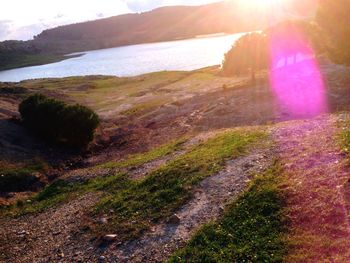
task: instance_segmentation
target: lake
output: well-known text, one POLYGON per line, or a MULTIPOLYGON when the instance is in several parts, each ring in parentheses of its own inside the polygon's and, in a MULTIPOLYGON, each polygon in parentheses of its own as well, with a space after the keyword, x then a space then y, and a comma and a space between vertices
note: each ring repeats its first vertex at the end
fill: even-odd
POLYGON ((233 35, 227 35, 166 42, 134 45, 98 50, 83 52, 81 56, 67 59, 59 62, 44 65, 27 67, 3 71, 0 71, 0 82, 15 82, 29 79, 46 78, 57 78, 73 76, 98 75, 129 76, 133 76, 151 72, 170 70, 192 70, 222 63, 224 55, 242 34, 235 34, 233 35))

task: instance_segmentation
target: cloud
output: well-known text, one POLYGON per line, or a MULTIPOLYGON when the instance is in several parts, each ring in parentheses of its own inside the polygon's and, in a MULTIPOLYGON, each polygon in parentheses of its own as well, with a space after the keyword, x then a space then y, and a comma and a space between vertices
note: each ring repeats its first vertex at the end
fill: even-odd
POLYGON ((3 39, 11 32, 12 22, 11 20, 0 20, 0 39, 3 39))
POLYGON ((190 2, 187 0, 151 0, 153 1, 145 0, 123 0, 127 5, 129 9, 133 11, 134 12, 139 12, 148 11, 156 8, 162 6, 184 5, 199 5, 213 2, 217 2, 220 0, 191 0, 190 2))
POLYGON ((125 13, 148 11, 161 6, 178 5, 195 5, 218 1, 218 0, 128 0, 101 0, 97 1, 77 0, 31 0, 29 1, 17 0, 6 1, 6 6, 0 9, 0 40, 11 39, 27 40, 40 33, 42 30, 61 25, 80 22, 113 16, 125 13))
POLYGON ((36 35, 43 31, 43 30, 47 28, 48 27, 44 24, 39 23, 37 24, 33 24, 25 26, 14 28, 16 29, 12 31, 7 35, 7 39, 15 39, 24 40, 31 39, 36 35))
POLYGON ((128 8, 134 12, 138 12, 151 10, 164 4, 165 1, 163 0, 154 0, 150 1, 144 0, 124 0, 128 8))

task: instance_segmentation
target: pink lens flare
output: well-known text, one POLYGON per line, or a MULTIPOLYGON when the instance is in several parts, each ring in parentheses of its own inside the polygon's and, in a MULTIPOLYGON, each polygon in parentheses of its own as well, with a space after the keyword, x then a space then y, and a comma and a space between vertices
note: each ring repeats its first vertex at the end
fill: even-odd
POLYGON ((272 90, 276 97, 281 111, 286 114, 287 118, 308 118, 317 116, 328 111, 328 106, 324 82, 312 47, 309 42, 298 29, 292 26, 286 26, 272 32, 269 40, 270 56, 270 82, 272 90))

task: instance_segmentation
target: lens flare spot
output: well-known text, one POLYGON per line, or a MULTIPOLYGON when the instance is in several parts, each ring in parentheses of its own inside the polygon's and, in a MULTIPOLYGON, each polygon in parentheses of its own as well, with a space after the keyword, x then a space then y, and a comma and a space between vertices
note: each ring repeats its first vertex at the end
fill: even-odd
POLYGON ((326 97, 324 82, 312 46, 305 36, 295 27, 291 26, 285 26, 275 30, 271 33, 269 41, 270 51, 270 82, 272 90, 276 97, 281 111, 285 114, 286 118, 305 118, 314 117, 328 111, 328 105, 326 97))

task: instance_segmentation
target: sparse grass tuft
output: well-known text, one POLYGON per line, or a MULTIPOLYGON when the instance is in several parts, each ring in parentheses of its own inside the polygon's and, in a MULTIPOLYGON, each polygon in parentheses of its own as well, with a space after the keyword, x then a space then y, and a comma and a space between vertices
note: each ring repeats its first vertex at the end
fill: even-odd
POLYGON ((140 103, 132 107, 131 108, 121 112, 122 115, 133 117, 140 116, 144 114, 148 113, 158 108, 163 105, 164 105, 170 101, 169 99, 156 99, 158 100, 149 101, 142 103, 140 103))
POLYGON ((339 124, 340 128, 342 128, 341 132, 338 134, 339 144, 343 151, 349 155, 350 153, 350 120, 347 120, 339 124))
POLYGON ((283 239, 283 235, 285 231, 285 221, 283 215, 283 197, 281 191, 278 187, 278 177, 281 167, 277 164, 262 175, 256 177, 251 184, 248 190, 239 197, 238 200, 228 207, 224 216, 219 222, 212 223, 205 226, 193 237, 186 247, 180 250, 172 256, 169 262, 277 262, 282 262, 286 249, 286 245, 283 239))
POLYGON ((5 214, 16 216, 31 213, 38 213, 55 206, 76 198, 90 192, 103 192, 112 194, 122 189, 128 188, 132 182, 123 174, 105 177, 101 177, 81 183, 75 183, 62 180, 58 180, 49 185, 33 198, 30 203, 25 203, 21 200, 5 214))
POLYGON ((139 166, 148 162, 152 161, 170 154, 178 150, 180 150, 183 145, 187 140, 186 138, 183 138, 167 143, 147 152, 134 155, 131 156, 125 160, 117 162, 110 162, 100 165, 99 166, 99 167, 106 168, 122 168, 139 166))
POLYGON ((38 183, 40 180, 37 173, 47 172, 49 168, 48 164, 42 160, 38 158, 30 161, 26 163, 18 164, 11 164, 4 162, 0 162, 0 192, 13 192, 17 191, 17 192, 30 190, 33 185, 38 183))

